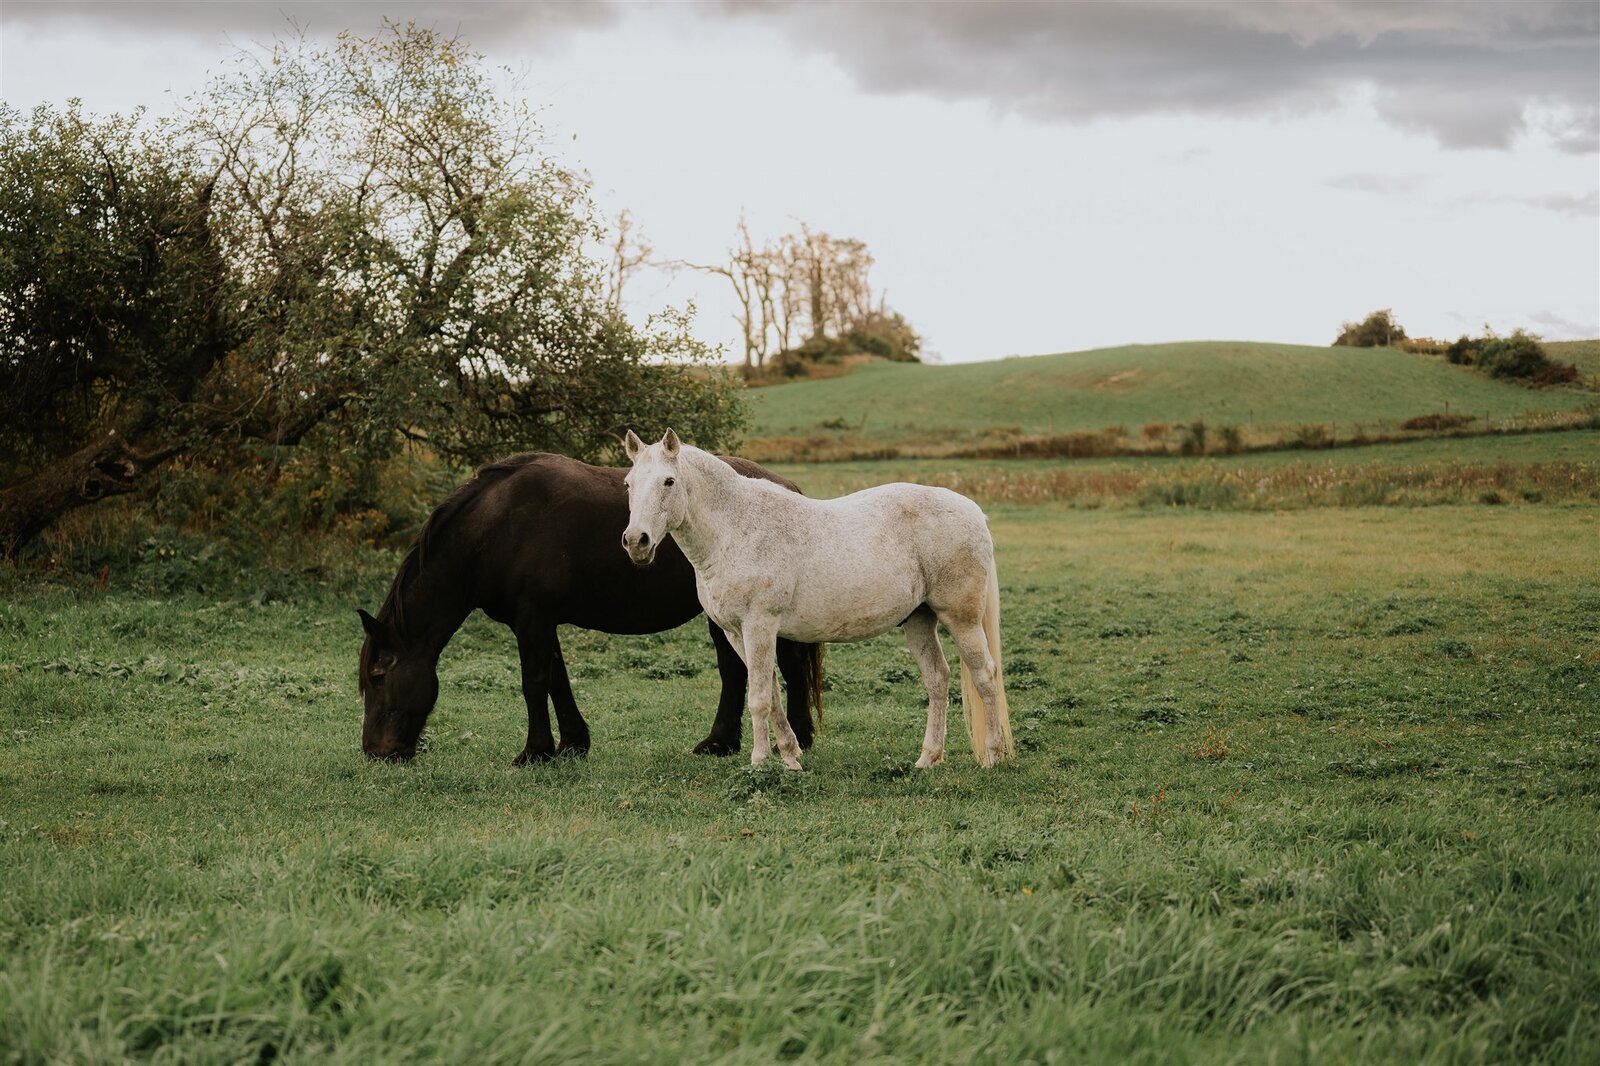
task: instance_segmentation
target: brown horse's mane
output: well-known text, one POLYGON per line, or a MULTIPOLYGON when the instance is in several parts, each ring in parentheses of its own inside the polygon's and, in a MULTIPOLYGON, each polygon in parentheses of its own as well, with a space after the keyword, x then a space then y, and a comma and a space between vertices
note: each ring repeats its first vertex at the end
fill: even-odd
MULTIPOLYGON (((410 545, 377 616, 378 620, 390 625, 397 636, 403 636, 406 626, 401 590, 425 569, 428 554, 439 534, 468 504, 482 494, 487 488, 539 458, 541 453, 528 451, 478 466, 471 478, 457 488, 431 512, 410 545)), ((365 692, 372 648, 371 640, 363 643, 359 667, 360 691, 365 692)))

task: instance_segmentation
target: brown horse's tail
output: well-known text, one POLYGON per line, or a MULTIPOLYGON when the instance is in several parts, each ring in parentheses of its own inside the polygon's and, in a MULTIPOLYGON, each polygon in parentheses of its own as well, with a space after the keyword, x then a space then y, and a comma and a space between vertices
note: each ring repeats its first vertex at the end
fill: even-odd
POLYGON ((803 644, 806 667, 806 684, 808 700, 815 714, 816 726, 819 730, 823 720, 824 658, 824 644, 803 644))

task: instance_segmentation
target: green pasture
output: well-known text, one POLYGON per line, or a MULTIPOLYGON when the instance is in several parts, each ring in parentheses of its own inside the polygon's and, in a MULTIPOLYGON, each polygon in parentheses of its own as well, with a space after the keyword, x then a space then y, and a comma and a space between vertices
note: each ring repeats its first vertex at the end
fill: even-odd
POLYGON ((1304 424, 1363 425, 1370 431, 1398 425, 1411 417, 1447 411, 1496 419, 1582 407, 1593 394, 1570 388, 1536 390, 1491 379, 1468 368, 1452 366, 1439 358, 1387 349, 1329 348, 1250 342, 1194 342, 1131 346, 948 366, 890 363, 870 363, 845 376, 765 388, 751 393, 752 437, 770 438, 856 432, 890 441, 931 433, 975 433, 1006 426, 1031 435, 1121 426, 1136 434, 1145 423, 1203 420, 1214 426, 1292 427, 1304 424))
POLYGON ((306 584, 287 596, 179 593, 162 601, 116 584, 9 578, 0 623, 0 1061, 941 1062, 1594 1062, 1600 1055, 1600 526, 1592 502, 1257 511, 990 506, 1002 577, 1008 684, 1020 758, 987 773, 956 743, 944 768, 912 773, 922 730, 921 686, 898 638, 830 648, 827 722, 798 776, 687 754, 708 726, 717 681, 702 621, 661 637, 618 639, 564 630, 566 653, 596 740, 590 759, 516 771, 524 719, 510 634, 479 618, 448 649, 428 747, 413 766, 369 764, 358 755, 355 602, 377 603, 379 580, 347 598, 306 584))

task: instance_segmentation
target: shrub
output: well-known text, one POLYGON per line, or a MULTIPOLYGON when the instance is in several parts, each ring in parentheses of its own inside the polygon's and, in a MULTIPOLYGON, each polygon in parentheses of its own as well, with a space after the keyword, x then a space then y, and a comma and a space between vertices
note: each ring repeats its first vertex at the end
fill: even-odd
POLYGON ((1406 332, 1394 319, 1392 310, 1385 309, 1371 312, 1361 323, 1344 322, 1341 332, 1334 342, 1334 346, 1369 347, 1387 347, 1406 339, 1406 332))
POLYGON ((1142 428, 1142 435, 1146 440, 1153 441, 1164 439, 1172 428, 1165 423, 1158 422, 1146 423, 1142 428))
POLYGON ((1477 364, 1493 377, 1531 379, 1541 371, 1553 365, 1546 354, 1537 336, 1520 329, 1508 336, 1487 338, 1477 351, 1477 364))
POLYGON ((786 369, 791 363, 808 362, 819 362, 841 358, 856 353, 857 349, 847 341, 822 335, 809 338, 796 349, 785 350, 778 355, 786 369))
POLYGON ((1447 347, 1444 354, 1448 362, 1458 365, 1470 365, 1476 362, 1477 352, 1479 342, 1466 335, 1462 335, 1454 342, 1447 347))
POLYGON ((1225 425, 1218 428, 1217 434, 1219 450, 1227 454, 1234 454, 1242 450, 1243 443, 1242 438, 1242 431, 1238 425, 1225 425))
POLYGON ((919 362, 922 342, 921 337, 903 316, 894 311, 878 310, 865 315, 856 323, 847 336, 848 343, 861 352, 879 356, 892 361, 919 362))
POLYGON ((1199 455, 1205 452, 1208 432, 1208 428, 1203 420, 1196 420, 1183 428, 1180 443, 1180 452, 1184 455, 1199 455))
POLYGON ((1493 377, 1523 380, 1539 387, 1576 381, 1578 375, 1576 367, 1557 363, 1549 358, 1538 336, 1522 329, 1518 329, 1508 336, 1498 337, 1491 330, 1479 339, 1464 335, 1446 348, 1445 357, 1451 363, 1461 365, 1475 365, 1493 377))
POLYGON ((1547 366, 1537 371, 1531 379, 1533 384, 1538 387, 1574 382, 1578 378, 1577 366, 1569 364, 1560 364, 1552 362, 1547 366))

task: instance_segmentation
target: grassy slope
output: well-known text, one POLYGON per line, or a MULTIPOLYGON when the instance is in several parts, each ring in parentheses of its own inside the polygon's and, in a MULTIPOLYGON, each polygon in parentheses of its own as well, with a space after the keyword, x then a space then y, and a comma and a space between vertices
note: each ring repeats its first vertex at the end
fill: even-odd
POLYGON ((1502 417, 1538 410, 1563 410, 1581 406, 1585 395, 1568 390, 1535 391, 1494 381, 1434 358, 1381 349, 1323 348, 1241 342, 1194 342, 1168 345, 1134 346, 949 366, 872 363, 844 377, 765 388, 752 393, 753 437, 817 434, 823 421, 842 419, 853 429, 865 418, 865 430, 891 438, 900 433, 939 430, 973 431, 1008 425, 1030 433, 1057 432, 1121 425, 1135 432, 1146 422, 1204 419, 1214 424, 1295 425, 1303 423, 1361 423, 1371 426, 1444 410, 1502 417))
POLYGON ((1556 361, 1575 365, 1579 370, 1580 382, 1592 389, 1600 389, 1600 340, 1585 340, 1581 341, 1546 342, 1545 347, 1551 358, 1556 361))
POLYGON ((659 638, 562 637, 598 745, 589 761, 514 772, 507 764, 522 741, 515 658, 506 632, 477 620, 447 652, 431 748, 414 767, 368 765, 356 755, 355 627, 345 602, 282 604, 19 589, 0 609, 0 1059, 452 1061, 1279 1061, 1594 1061, 1600 1054, 1600 741, 1595 714, 1600 578, 1593 565, 1594 506, 1219 514, 995 508, 1011 699, 1022 759, 985 774, 957 744, 946 768, 910 774, 923 716, 911 660, 894 637, 830 650, 829 718, 804 776, 766 776, 685 753, 709 720, 716 682, 702 624, 659 638))

